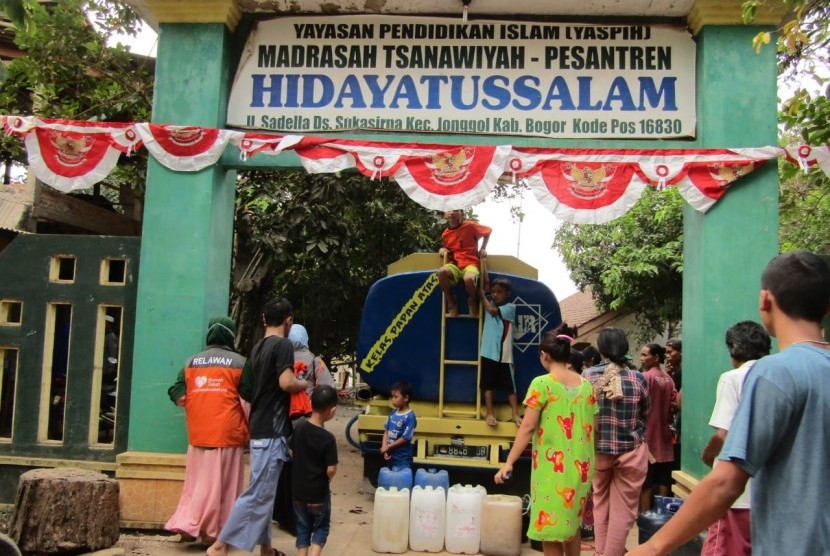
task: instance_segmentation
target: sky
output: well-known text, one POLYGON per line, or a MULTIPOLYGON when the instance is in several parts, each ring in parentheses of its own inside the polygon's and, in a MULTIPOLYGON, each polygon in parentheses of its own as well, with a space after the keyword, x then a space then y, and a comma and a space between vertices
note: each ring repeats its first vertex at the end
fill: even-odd
MULTIPOLYGON (((560 221, 538 203, 530 192, 525 192, 524 198, 513 203, 520 204, 524 217, 522 222, 514 222, 510 215, 510 204, 506 202, 496 202, 490 199, 474 207, 474 212, 481 223, 494 229, 486 252, 495 255, 512 255, 538 269, 540 281, 547 285, 559 301, 576 292, 577 288, 572 281, 559 253, 551 247, 555 231, 560 221)), ((113 38, 113 42, 119 41, 130 46, 133 53, 151 56, 156 56, 157 34, 145 24, 138 37, 121 36, 113 38)))
POLYGON ((524 216, 522 222, 513 222, 510 216, 510 203, 503 201, 497 202, 489 199, 473 208, 480 223, 493 228, 487 249, 488 254, 513 255, 539 270, 539 280, 551 289, 559 301, 576 292, 577 288, 573 283, 558 251, 552 248, 554 234, 561 221, 555 217, 536 200, 531 192, 525 191, 524 198, 511 204, 519 205, 524 216))

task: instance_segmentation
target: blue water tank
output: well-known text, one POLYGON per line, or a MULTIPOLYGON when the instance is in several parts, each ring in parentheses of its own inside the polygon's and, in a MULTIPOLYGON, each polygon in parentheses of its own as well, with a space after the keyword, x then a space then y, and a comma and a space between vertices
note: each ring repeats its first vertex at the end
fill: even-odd
POLYGON ((670 497, 654 496, 654 506, 642 514, 637 519, 637 524, 639 533, 638 538, 640 544, 647 542, 653 535, 658 530, 676 513, 684 499, 670 497))
POLYGON ((420 486, 424 488, 431 486, 436 489, 439 487, 443 488, 446 497, 449 487, 449 479, 447 470, 425 469, 418 469, 415 474, 415 478, 414 482, 415 486, 420 486))
MULTIPOLYGON (((382 278, 371 287, 362 312, 357 352, 361 379, 377 392, 387 394, 397 381, 406 380, 412 385, 412 400, 438 402, 441 385, 442 295, 434 270, 406 272, 382 278)), ((523 397, 532 379, 545 372, 539 362, 539 344, 545 332, 556 328, 562 321, 559 305, 554 295, 546 285, 528 277, 490 271, 490 279, 507 278, 511 282, 512 301, 516 306, 513 353, 516 391, 523 397)), ((478 320, 467 318, 446 318, 444 332, 445 348, 444 359, 452 361, 476 361, 479 356, 478 320)), ((447 363, 443 377, 444 402, 475 403, 478 395, 476 374, 477 366, 460 363, 447 363)), ((467 296, 459 285, 456 297, 463 300, 467 296)), ((498 404, 503 393, 496 392, 498 404)))
POLYGON ((413 476, 411 468, 396 467, 391 469, 385 467, 380 469, 378 480, 378 488, 382 487, 388 489, 395 487, 399 490, 407 489, 411 490, 413 486, 413 476))

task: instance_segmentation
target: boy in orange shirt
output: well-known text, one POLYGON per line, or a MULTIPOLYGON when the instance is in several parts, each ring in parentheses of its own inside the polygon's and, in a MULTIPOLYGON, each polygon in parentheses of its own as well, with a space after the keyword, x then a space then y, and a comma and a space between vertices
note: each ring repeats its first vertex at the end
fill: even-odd
POLYGON ((443 260, 447 257, 447 263, 438 270, 438 279, 446 299, 448 316, 453 317, 458 316, 459 312, 457 301, 450 287, 463 279, 465 289, 468 295, 470 316, 478 318, 479 308, 478 287, 477 282, 480 272, 480 257, 486 256, 486 248, 492 229, 472 221, 465 221, 463 210, 445 211, 444 217, 447 221, 448 226, 442 233, 443 247, 438 251, 443 260), (479 249, 479 242, 482 238, 481 246, 479 249))

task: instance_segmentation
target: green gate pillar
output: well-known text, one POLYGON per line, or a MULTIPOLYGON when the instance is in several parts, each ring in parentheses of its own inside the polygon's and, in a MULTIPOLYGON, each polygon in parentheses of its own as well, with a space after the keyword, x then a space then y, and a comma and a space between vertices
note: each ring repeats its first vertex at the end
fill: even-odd
MULTIPOLYGON (((718 376, 731 368, 724 341, 725 330, 739 320, 759 320, 758 305, 760 274, 766 264, 778 251, 778 187, 776 161, 772 160, 736 184, 708 213, 702 214, 685 205, 684 212, 683 341, 682 472, 676 478, 686 487, 709 471, 699 458, 712 432, 708 424, 714 402, 718 376)), ((697 78, 698 140, 701 147, 753 147, 777 144, 776 54, 774 43, 756 54, 751 39, 760 31, 773 31, 773 27, 739 26, 740 2, 726 2, 734 8, 730 26, 708 18, 705 10, 722 14, 723 3, 700 2, 689 18, 694 27, 695 17, 701 17, 704 23, 698 27, 697 78)))
MULTIPOLYGON (((131 452, 182 453, 188 445, 181 410, 168 401, 166 392, 189 355, 203 349, 207 320, 214 315, 227 314, 231 263, 235 184, 235 172, 225 170, 218 164, 198 172, 173 172, 151 158, 148 171, 139 278, 128 447, 131 452)), ((160 29, 153 113, 153 122, 224 128, 230 80, 230 34, 224 23, 202 24, 162 24, 160 29)))

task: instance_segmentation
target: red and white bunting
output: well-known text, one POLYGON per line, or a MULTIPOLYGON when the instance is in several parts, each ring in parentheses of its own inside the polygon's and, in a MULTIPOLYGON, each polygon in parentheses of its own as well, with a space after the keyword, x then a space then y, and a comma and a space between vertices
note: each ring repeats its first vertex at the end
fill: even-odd
POLYGON ((681 195, 692 207, 701 212, 707 212, 727 191, 729 186, 738 179, 750 173, 769 160, 782 155, 784 151, 777 147, 762 147, 758 148, 730 149, 712 149, 699 156, 698 160, 684 164, 685 169, 681 178, 675 183, 681 195))
POLYGON ((413 157, 405 160, 393 176, 399 185, 412 200, 427 208, 444 211, 473 206, 483 201, 495 187, 499 178, 504 172, 504 166, 511 150, 510 146, 478 146, 457 147, 422 157, 413 157))
POLYGON ((355 168, 362 174, 373 179, 384 177, 392 177, 410 198, 427 208, 441 211, 471 206, 483 201, 495 186, 498 179, 502 175, 505 161, 511 150, 511 146, 456 146, 413 144, 396 144, 342 140, 326 142, 296 149, 303 165, 311 173, 332 172, 355 168))
POLYGON ((131 152, 140 146, 141 142, 136 133, 132 124, 119 124, 88 122, 73 122, 33 118, 30 122, 20 119, 7 118, 7 126, 13 129, 12 133, 22 135, 27 149, 30 167, 38 179, 64 192, 88 188, 105 178, 115 167, 121 154, 131 152))
POLYGON ((191 126, 160 125, 149 123, 140 123, 135 126, 146 147, 150 153, 160 164, 174 171, 199 171, 217 162, 234 135, 244 135, 243 132, 191 126))
POLYGON ((818 166, 826 175, 830 176, 830 146, 816 146, 802 145, 797 147, 790 147, 786 148, 787 156, 787 160, 798 165, 806 171, 813 167, 818 166))
POLYGON ((240 159, 244 161, 256 154, 278 155, 286 150, 293 149, 303 140, 303 136, 293 135, 287 135, 285 136, 252 132, 246 132, 242 134, 234 134, 229 141, 240 150, 240 159))
POLYGON ((338 148, 328 146, 327 142, 322 142, 309 144, 303 143, 298 146, 295 151, 300 158, 300 161, 305 170, 310 173, 334 173, 350 169, 355 168, 356 164, 355 159, 350 153, 338 148))
POLYGON ((21 138, 27 133, 34 128, 36 124, 34 116, 29 116, 1 115, 5 135, 14 135, 21 138))
POLYGON ((32 170, 41 181, 63 191, 87 188, 105 178, 114 168, 121 153, 129 155, 143 145, 158 162, 174 171, 198 171, 216 163, 229 143, 238 148, 243 161, 257 154, 274 155, 294 149, 307 172, 328 173, 354 169, 371 178, 392 177, 412 200, 430 209, 445 210, 470 207, 484 200, 504 173, 526 180, 538 201, 563 220, 582 223, 602 223, 621 216, 637 202, 646 187, 677 187, 684 199, 699 212, 709 210, 727 191, 730 185, 768 160, 783 155, 806 170, 817 166, 830 176, 830 146, 771 147, 724 149, 593 149, 400 143, 248 132, 210 128, 142 123, 102 123, 7 115, 0 118, 5 133, 24 139, 32 170))
POLYGON ((697 210, 704 212, 726 193, 728 185, 750 172, 763 162, 782 153, 778 148, 741 149, 631 150, 603 149, 552 149, 515 147, 511 153, 508 168, 518 176, 524 177, 539 202, 558 217, 570 222, 599 224, 613 220, 628 211, 638 200, 647 185, 660 188, 676 186, 686 201, 697 210))
POLYGON ((636 166, 630 163, 574 162, 567 161, 552 160, 538 167, 538 171, 525 178, 536 199, 546 208, 558 217, 569 222, 597 224, 607 222, 623 214, 636 204, 647 184, 636 175, 636 166))

